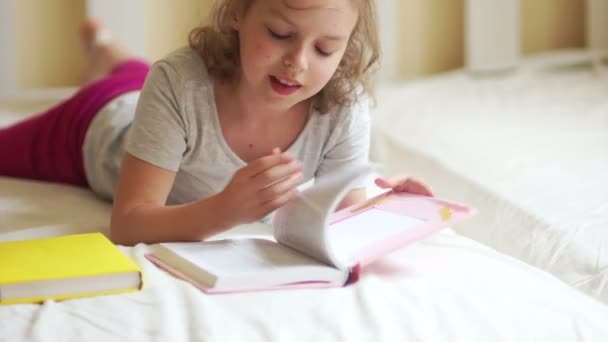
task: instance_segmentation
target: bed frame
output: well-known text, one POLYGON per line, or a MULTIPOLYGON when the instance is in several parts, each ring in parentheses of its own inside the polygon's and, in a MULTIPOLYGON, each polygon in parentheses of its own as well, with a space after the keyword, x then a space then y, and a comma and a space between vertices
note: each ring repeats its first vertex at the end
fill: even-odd
POLYGON ((0 3, 0 83, 0 96, 9 94, 15 91, 17 82, 16 67, 17 64, 14 46, 16 46, 15 41, 15 27, 14 4, 16 0, 2 0, 0 3))
POLYGON ((378 7, 378 17, 380 24, 380 40, 383 52, 382 57, 382 67, 379 71, 379 80, 391 82, 399 80, 399 49, 400 45, 399 36, 399 12, 400 0, 382 0, 376 2, 378 7))
POLYGON ((592 61, 596 70, 600 71, 606 69, 605 61, 604 59, 608 57, 608 1, 604 0, 587 0, 586 19, 587 17, 586 36, 586 41, 591 53, 592 61))

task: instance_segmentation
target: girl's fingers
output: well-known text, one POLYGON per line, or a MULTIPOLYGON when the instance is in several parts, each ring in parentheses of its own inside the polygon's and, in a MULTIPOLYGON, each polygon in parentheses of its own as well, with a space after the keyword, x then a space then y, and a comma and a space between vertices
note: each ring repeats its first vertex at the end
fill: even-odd
POLYGON ((414 180, 407 180, 406 182, 396 187, 395 186, 395 191, 400 192, 405 192, 427 196, 433 196, 431 189, 425 184, 421 182, 414 180))
POLYGON ((297 188, 293 188, 286 192, 285 192, 278 196, 268 201, 263 204, 263 210, 264 216, 279 208, 286 204, 290 200, 296 195, 298 191, 297 188))
POLYGON ((401 184, 408 180, 408 176, 396 176, 388 178, 384 177, 378 178, 374 181, 376 185, 382 188, 388 189, 392 189, 399 186, 401 184))
POLYGON ((296 161, 291 162, 286 164, 280 164, 272 167, 263 172, 258 174, 251 178, 251 185, 258 189, 263 189, 287 178, 297 173, 301 172, 301 167, 300 163, 296 161))
POLYGON ((281 196, 286 193, 296 188, 301 180, 302 176, 301 172, 298 171, 288 177, 276 182, 273 184, 263 189, 259 193, 259 198, 262 203, 265 203, 271 201, 276 198, 281 196))
POLYGON ((392 188, 392 187, 388 181, 384 178, 376 178, 375 181, 375 183, 378 187, 386 189, 388 188, 392 188))
POLYGON ((272 168, 279 165, 283 164, 287 164, 296 160, 294 157, 287 153, 282 152, 278 149, 273 149, 272 154, 265 156, 251 162, 246 166, 242 170, 243 176, 249 178, 254 177, 261 173, 263 173, 272 168))
POLYGON ((374 181, 379 187, 384 188, 393 188, 406 181, 406 180, 411 179, 406 175, 397 175, 399 176, 387 177, 389 178, 384 177, 378 178, 374 181))
POLYGON ((428 196, 434 196, 432 192, 430 187, 423 182, 419 180, 410 177, 404 176, 395 176, 397 177, 383 178, 378 178, 375 180, 375 184, 380 187, 386 189, 392 189, 397 192, 406 192, 428 196))

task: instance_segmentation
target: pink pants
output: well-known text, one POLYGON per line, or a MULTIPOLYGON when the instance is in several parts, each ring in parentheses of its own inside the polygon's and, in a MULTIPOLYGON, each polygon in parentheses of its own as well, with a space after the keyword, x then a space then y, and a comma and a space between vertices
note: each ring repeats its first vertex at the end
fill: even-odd
POLYGON ((0 175, 12 177, 26 178, 46 181, 66 183, 79 186, 88 186, 83 163, 82 148, 86 133, 90 123, 98 111, 111 100, 125 93, 141 89, 149 69, 148 64, 138 60, 128 60, 115 67, 110 75, 82 87, 75 95, 46 111, 11 126, 0 128, 0 175))

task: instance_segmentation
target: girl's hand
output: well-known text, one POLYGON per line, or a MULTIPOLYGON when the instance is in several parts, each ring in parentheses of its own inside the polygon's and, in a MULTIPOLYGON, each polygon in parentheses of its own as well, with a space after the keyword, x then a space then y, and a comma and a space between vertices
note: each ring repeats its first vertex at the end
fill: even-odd
POLYGON ((260 158, 250 163, 236 172, 227 186, 217 197, 218 201, 218 209, 221 215, 226 218, 227 225, 232 226, 239 224, 257 221, 285 204, 295 195, 301 178, 301 164, 291 156, 275 148, 271 155, 260 158))
POLYGON ((426 196, 433 197, 434 195, 431 189, 428 185, 421 181, 417 179, 407 176, 396 176, 389 178, 378 178, 375 180, 375 184, 380 187, 386 189, 391 189, 395 192, 406 192, 426 196))

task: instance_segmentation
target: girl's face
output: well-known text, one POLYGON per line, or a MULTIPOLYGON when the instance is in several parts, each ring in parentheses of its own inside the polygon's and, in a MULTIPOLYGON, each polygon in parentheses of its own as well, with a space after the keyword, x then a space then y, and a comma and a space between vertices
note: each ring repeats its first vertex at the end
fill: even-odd
POLYGON ((350 35, 356 23, 358 15, 350 0, 265 0, 253 2, 244 15, 236 18, 234 28, 240 33, 241 85, 258 98, 283 104, 290 107, 315 95, 325 86, 335 72, 346 49, 350 35))

